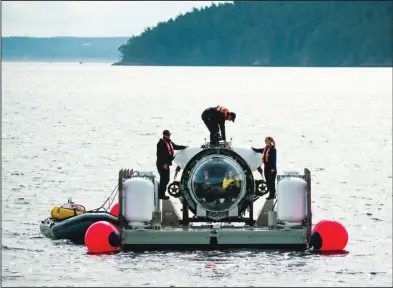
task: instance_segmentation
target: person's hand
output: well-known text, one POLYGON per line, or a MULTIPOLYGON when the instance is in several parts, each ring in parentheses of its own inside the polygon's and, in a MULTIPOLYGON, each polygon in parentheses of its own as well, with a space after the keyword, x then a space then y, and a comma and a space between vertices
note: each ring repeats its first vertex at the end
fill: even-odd
POLYGON ((168 164, 165 164, 164 163, 163 168, 167 170, 168 168, 168 164))
POLYGON ((275 169, 271 169, 271 172, 275 172, 275 169))

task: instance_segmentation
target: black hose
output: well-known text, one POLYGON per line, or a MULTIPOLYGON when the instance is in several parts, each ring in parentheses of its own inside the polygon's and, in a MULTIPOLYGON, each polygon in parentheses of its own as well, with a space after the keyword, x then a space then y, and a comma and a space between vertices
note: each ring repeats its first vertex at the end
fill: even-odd
MULTIPOLYGON (((87 211, 85 212, 97 212, 101 209, 102 209, 103 207, 105 211, 105 212, 109 212, 108 211, 112 205, 114 201, 116 196, 117 196, 117 193, 116 189, 118 188, 118 184, 117 184, 111 193, 106 199, 104 203, 98 208, 87 211), (105 205, 110 199, 110 201, 108 205, 108 209, 105 208, 104 207, 105 205), (113 198, 111 200, 111 198, 113 194, 113 198), (115 190, 116 192, 114 195, 115 190)), ((133 171, 132 175, 139 175, 139 172, 137 171, 133 171)))
POLYGON ((277 202, 277 199, 276 199, 272 207, 272 210, 270 211, 274 211, 274 208, 277 202))
POLYGON ((106 211, 104 212, 108 212, 108 211, 113 203, 117 195, 117 191, 116 190, 118 186, 118 184, 117 184, 111 193, 106 199, 104 203, 98 208, 93 209, 86 212, 96 212, 103 208, 106 211), (106 202, 111 199, 108 206, 108 209, 107 209, 103 207, 108 203, 106 202), (111 200, 112 195, 113 195, 113 198, 111 200), (114 195, 115 190, 116 192, 114 195))
MULTIPOLYGON (((113 196, 112 200, 110 201, 108 205, 108 208, 109 210, 115 200, 117 196, 117 191, 113 196)), ((116 186, 115 190, 117 188, 116 186)))

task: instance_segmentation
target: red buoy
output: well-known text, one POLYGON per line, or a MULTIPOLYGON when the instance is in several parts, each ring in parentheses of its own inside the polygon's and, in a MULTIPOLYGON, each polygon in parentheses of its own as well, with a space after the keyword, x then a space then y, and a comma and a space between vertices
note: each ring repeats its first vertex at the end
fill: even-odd
POLYGON ((346 246, 348 242, 348 235, 347 231, 344 226, 340 223, 336 221, 332 220, 322 220, 315 226, 311 234, 310 240, 310 244, 315 250, 326 251, 338 251, 343 250, 346 246))
POLYGON ((119 203, 116 203, 110 210, 110 214, 111 214, 116 217, 119 217, 119 203))
POLYGON ((216 264, 212 263, 207 263, 206 265, 205 263, 205 268, 215 268, 216 266, 216 264))
POLYGON ((117 228, 112 224, 108 222, 104 221, 100 221, 91 225, 88 229, 85 234, 85 244, 87 248, 90 253, 106 253, 116 251, 120 244, 120 234, 117 228))

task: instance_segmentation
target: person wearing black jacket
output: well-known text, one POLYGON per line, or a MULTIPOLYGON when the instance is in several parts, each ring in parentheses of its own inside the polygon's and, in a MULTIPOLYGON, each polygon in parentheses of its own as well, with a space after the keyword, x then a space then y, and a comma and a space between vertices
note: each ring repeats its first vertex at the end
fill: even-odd
MULTIPOLYGON (((265 142, 266 146, 263 148, 259 149, 251 147, 254 151, 258 153, 262 153, 262 161, 264 165, 264 173, 266 184, 269 194, 266 200, 274 199, 276 195, 274 194, 276 193, 275 182, 277 174, 276 162, 277 160, 277 152, 275 146, 275 140, 269 136, 265 138, 265 142)), ((260 169, 257 170, 260 171, 260 169)))
POLYGON ((163 137, 158 140, 157 147, 157 159, 156 164, 158 172, 160 176, 160 180, 158 192, 159 196, 159 199, 163 199, 166 200, 170 197, 165 195, 165 194, 170 178, 170 167, 174 158, 174 150, 183 150, 188 146, 177 145, 171 141, 170 137, 171 133, 167 130, 163 130, 163 137))
POLYGON ((227 145, 225 127, 225 121, 230 121, 235 122, 236 114, 233 112, 229 112, 229 110, 221 106, 211 107, 204 110, 201 116, 206 126, 210 132, 210 145, 216 146, 220 139, 224 140, 225 145, 227 145), (221 138, 219 133, 221 130, 221 138))

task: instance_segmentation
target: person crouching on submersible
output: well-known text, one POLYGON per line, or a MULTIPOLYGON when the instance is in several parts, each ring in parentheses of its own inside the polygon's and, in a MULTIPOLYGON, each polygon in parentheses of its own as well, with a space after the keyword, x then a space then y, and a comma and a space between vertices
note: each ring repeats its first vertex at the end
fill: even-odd
POLYGON ((165 195, 166 190, 170 179, 170 167, 174 158, 174 150, 182 150, 188 147, 187 146, 177 145, 171 141, 170 137, 171 133, 167 130, 163 130, 163 137, 158 140, 157 147, 157 159, 156 164, 158 172, 160 176, 160 181, 158 191, 159 199, 167 200, 170 197, 165 195))
POLYGON ((221 106, 215 106, 217 107, 212 107, 205 109, 201 115, 203 121, 208 129, 210 133, 210 144, 213 146, 217 146, 220 139, 224 140, 224 144, 228 147, 228 144, 226 140, 225 121, 230 121, 235 122, 236 114, 221 106), (221 136, 219 135, 221 131, 221 136))
MULTIPOLYGON (((275 187, 275 183, 277 172, 276 164, 277 156, 275 141, 272 137, 269 136, 265 138, 265 142, 266 146, 264 148, 258 149, 251 146, 252 150, 258 153, 262 153, 262 162, 264 165, 264 173, 266 184, 269 194, 266 199, 269 200, 274 199, 276 191, 275 187)), ((260 168, 257 170, 261 172, 260 168)))

